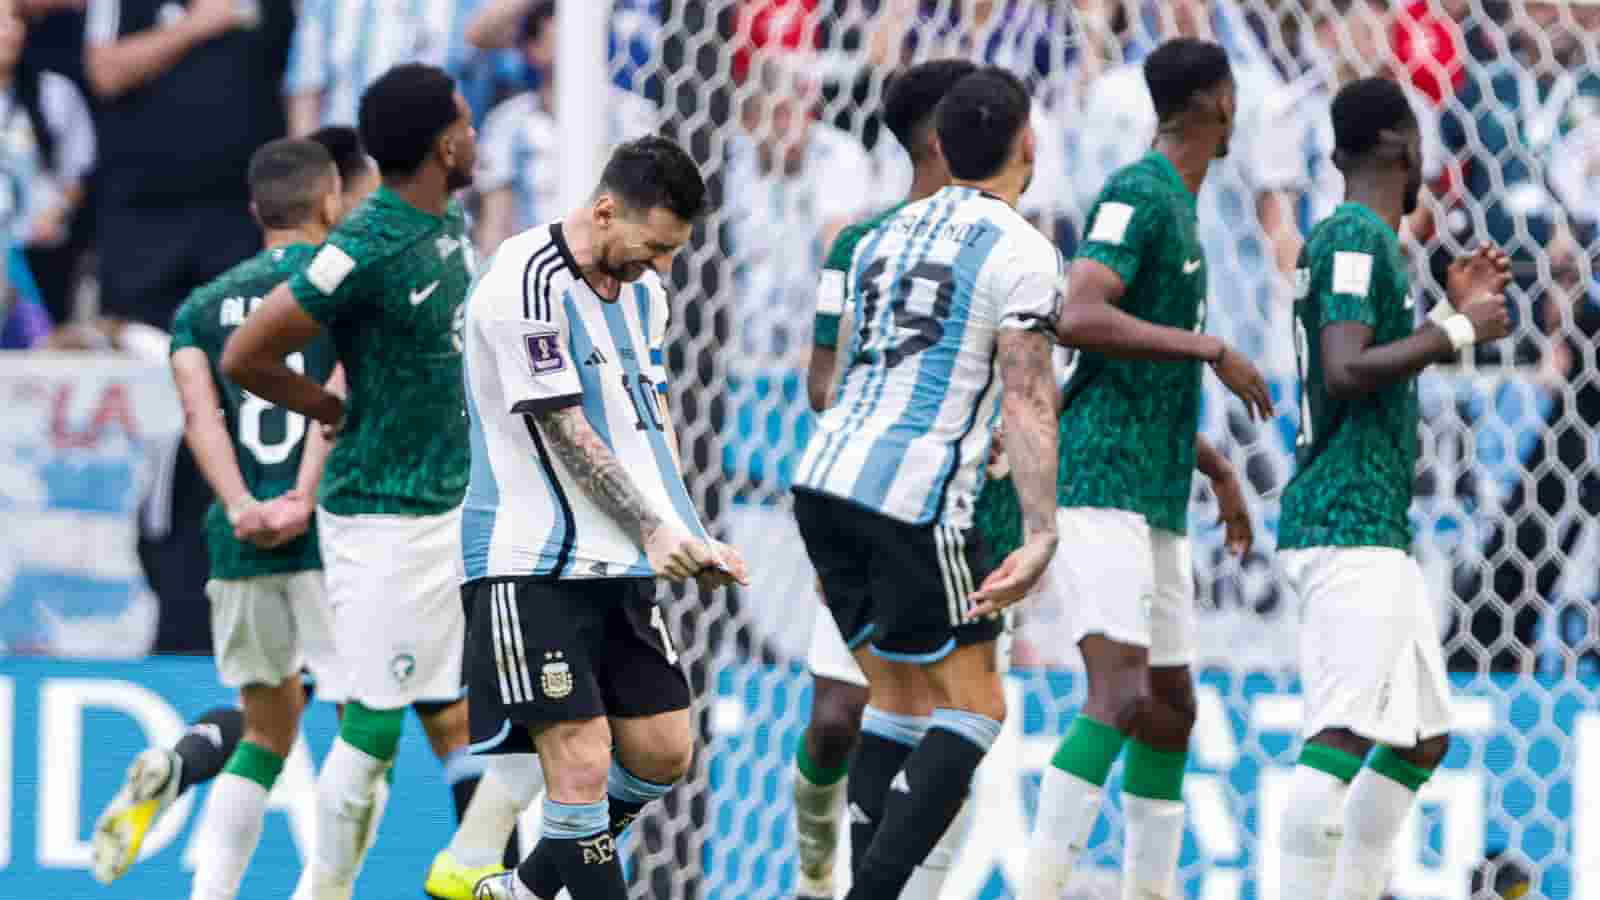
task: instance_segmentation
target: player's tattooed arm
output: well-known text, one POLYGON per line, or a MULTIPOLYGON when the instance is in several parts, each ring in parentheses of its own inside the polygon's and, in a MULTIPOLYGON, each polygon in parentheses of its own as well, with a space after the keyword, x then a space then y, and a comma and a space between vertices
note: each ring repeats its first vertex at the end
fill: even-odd
POLYGON ((974 618, 997 613, 1025 597, 1049 564, 1057 545, 1056 510, 1058 456, 1057 386, 1052 363, 1052 343, 1047 333, 1032 329, 1005 329, 998 338, 998 366, 1002 381, 1006 450, 1022 512, 1025 538, 1023 546, 1008 556, 973 595, 975 605, 969 617, 974 618))
POLYGON ((653 511, 615 455, 590 425, 580 406, 571 406, 534 416, 549 440, 552 451, 569 473, 582 487, 588 496, 619 524, 643 544, 662 526, 662 518, 653 511))

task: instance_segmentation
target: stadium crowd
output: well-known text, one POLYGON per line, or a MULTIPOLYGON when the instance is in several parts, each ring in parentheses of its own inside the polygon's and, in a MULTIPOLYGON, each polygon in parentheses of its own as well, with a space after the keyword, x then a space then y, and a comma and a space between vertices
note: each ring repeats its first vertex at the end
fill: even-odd
MULTIPOLYGON (((1206 402, 1207 432, 1225 434, 1257 497, 1275 497, 1289 476, 1295 375, 1289 325, 1292 268, 1305 230, 1338 202, 1341 180, 1328 161, 1327 108, 1337 84, 1362 75, 1385 74, 1403 83, 1424 126, 1428 192, 1406 228, 1429 296, 1438 297, 1443 261, 1482 233, 1513 255, 1518 339, 1477 359, 1482 377, 1437 381, 1423 401, 1426 416, 1494 426, 1439 458, 1474 454, 1479 475, 1456 477, 1447 467, 1424 474, 1423 496, 1492 499, 1510 524, 1481 534, 1444 514, 1423 529, 1477 544, 1453 562, 1456 593, 1475 612, 1456 624, 1455 666, 1525 669, 1552 632, 1584 651, 1592 645, 1593 589, 1561 578, 1600 502, 1589 433, 1600 421, 1593 336, 1600 330, 1592 259, 1600 248, 1600 4, 1570 0, 1249 0, 616 0, 611 25, 612 83, 597 103, 616 141, 665 127, 680 130, 710 170, 721 206, 705 236, 732 265, 692 276, 703 298, 720 297, 731 321, 712 326, 729 339, 725 398, 710 418, 725 434, 718 461, 696 458, 728 479, 722 516, 733 538, 793 530, 774 505, 812 426, 802 384, 811 308, 822 250, 840 228, 903 195, 910 164, 874 119, 884 77, 907 60, 954 54, 1008 66, 1026 79, 1042 116, 1040 173, 1022 205, 1069 255, 1099 185, 1149 146, 1156 121, 1136 65, 1165 37, 1206 36, 1228 48, 1241 100, 1234 149, 1201 196, 1215 332, 1253 355, 1272 380, 1282 414, 1270 424, 1230 421, 1218 396, 1206 402)), ((188 0, 0 0, 0 231, 9 243, 0 347, 140 349, 189 292, 257 249, 243 177, 249 154, 271 138, 352 122, 359 93, 393 63, 420 59, 456 74, 478 121, 483 151, 471 205, 483 258, 511 233, 557 214, 554 3, 547 0, 188 0)), ((209 497, 185 450, 176 465, 170 533, 140 548, 147 575, 165 605, 157 649, 195 652, 208 648, 199 524, 209 497)), ((761 583, 793 582, 797 571, 767 565, 750 596, 784 596, 761 583)))

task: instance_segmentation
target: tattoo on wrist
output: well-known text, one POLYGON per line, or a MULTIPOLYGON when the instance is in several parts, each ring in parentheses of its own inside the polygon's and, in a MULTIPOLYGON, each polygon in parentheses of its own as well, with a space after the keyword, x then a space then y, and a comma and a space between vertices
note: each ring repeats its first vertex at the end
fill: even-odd
POLYGON ((661 526, 661 519, 652 511, 615 456, 583 418, 581 407, 569 407, 535 416, 549 439, 552 451, 571 475, 606 513, 644 542, 661 526))

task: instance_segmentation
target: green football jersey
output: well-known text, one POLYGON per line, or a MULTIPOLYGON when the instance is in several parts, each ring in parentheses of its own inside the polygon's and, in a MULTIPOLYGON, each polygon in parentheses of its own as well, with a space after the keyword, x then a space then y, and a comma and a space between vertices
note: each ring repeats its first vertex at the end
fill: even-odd
POLYGON ((1410 550, 1412 534, 1408 515, 1418 454, 1419 413, 1415 378, 1355 399, 1336 399, 1327 392, 1321 350, 1320 331, 1332 322, 1358 322, 1372 328, 1374 344, 1385 344, 1408 337, 1416 327, 1407 263, 1395 231, 1367 207, 1347 202, 1311 230, 1298 262, 1295 336, 1301 383, 1296 472, 1283 493, 1278 545, 1283 548, 1376 546, 1410 550))
POLYGON ((974 524, 980 535, 992 566, 998 566, 1004 558, 1021 546, 1023 535, 1020 499, 1010 475, 1000 478, 990 478, 986 480, 974 506, 974 524))
MULTIPOLYGON (((265 295, 308 263, 316 248, 302 243, 263 251, 193 292, 175 313, 170 351, 193 347, 206 354, 243 481, 255 498, 265 501, 289 492, 297 482, 308 424, 304 416, 267 403, 224 378, 220 366, 224 343, 265 295)), ((212 504, 204 523, 213 578, 230 579, 321 569, 321 563, 314 525, 304 536, 268 551, 236 539, 220 502, 212 504)), ((286 359, 289 367, 323 383, 331 376, 335 363, 332 345, 326 338, 320 338, 286 359)))
POLYGON ((846 298, 845 282, 856 248, 863 238, 908 204, 900 203, 877 215, 843 228, 835 238, 826 256, 821 277, 814 328, 814 345, 830 349, 837 348, 839 326, 846 298))
POLYGON ((461 358, 464 301, 476 268, 463 214, 455 202, 441 218, 418 209, 382 187, 336 229, 307 267, 289 282, 297 302, 330 334, 348 381, 346 424, 327 461, 319 503, 333 514, 438 515, 461 504, 468 478, 469 454, 461 358))
MULTIPOLYGON (((1151 526, 1184 535, 1195 460, 1202 371, 1201 362, 1121 359, 1084 351, 1065 389, 1065 404, 1060 427, 1060 506, 1122 509, 1143 515, 1151 526)), ((1100 262, 1118 274, 1126 287, 1120 305, 1125 312, 1153 323, 1197 332, 1204 329, 1207 270, 1198 234, 1195 198, 1170 162, 1155 151, 1113 174, 1102 190, 1088 220, 1089 229, 1078 256, 1100 262)))

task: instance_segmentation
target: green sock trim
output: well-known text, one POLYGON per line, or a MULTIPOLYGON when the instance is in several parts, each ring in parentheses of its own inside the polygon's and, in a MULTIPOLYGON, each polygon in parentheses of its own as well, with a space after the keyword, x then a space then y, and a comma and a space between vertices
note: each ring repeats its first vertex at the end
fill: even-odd
POLYGON ((357 702, 351 702, 346 705, 338 736, 347 743, 381 761, 392 761, 396 755, 405 720, 405 708, 390 710, 373 710, 357 702))
POLYGON ((1125 748, 1125 761, 1121 789, 1124 794, 1152 799, 1182 802, 1182 788, 1187 762, 1187 751, 1170 751, 1158 749, 1135 739, 1130 739, 1125 748))
POLYGON ((1433 771, 1420 767, 1403 758, 1392 749, 1386 746, 1380 746, 1372 754, 1367 763, 1367 767, 1415 792, 1428 781, 1433 771))
POLYGON ((1347 784, 1355 778, 1363 763, 1361 758, 1342 750, 1314 743, 1306 743, 1297 761, 1300 765, 1323 772, 1347 784))
POLYGON ((270 792, 284 766, 285 759, 270 750, 248 741, 242 741, 235 749, 226 762, 222 772, 242 777, 256 783, 270 792))
POLYGON ((1112 766, 1123 748, 1126 737, 1115 728, 1079 713, 1074 719, 1051 761, 1052 766, 1097 786, 1104 785, 1112 766))
POLYGON ((822 768, 809 755, 803 735, 799 742, 795 757, 797 767, 801 775, 812 784, 819 787, 826 787, 838 783, 849 772, 849 758, 834 768, 822 768))

